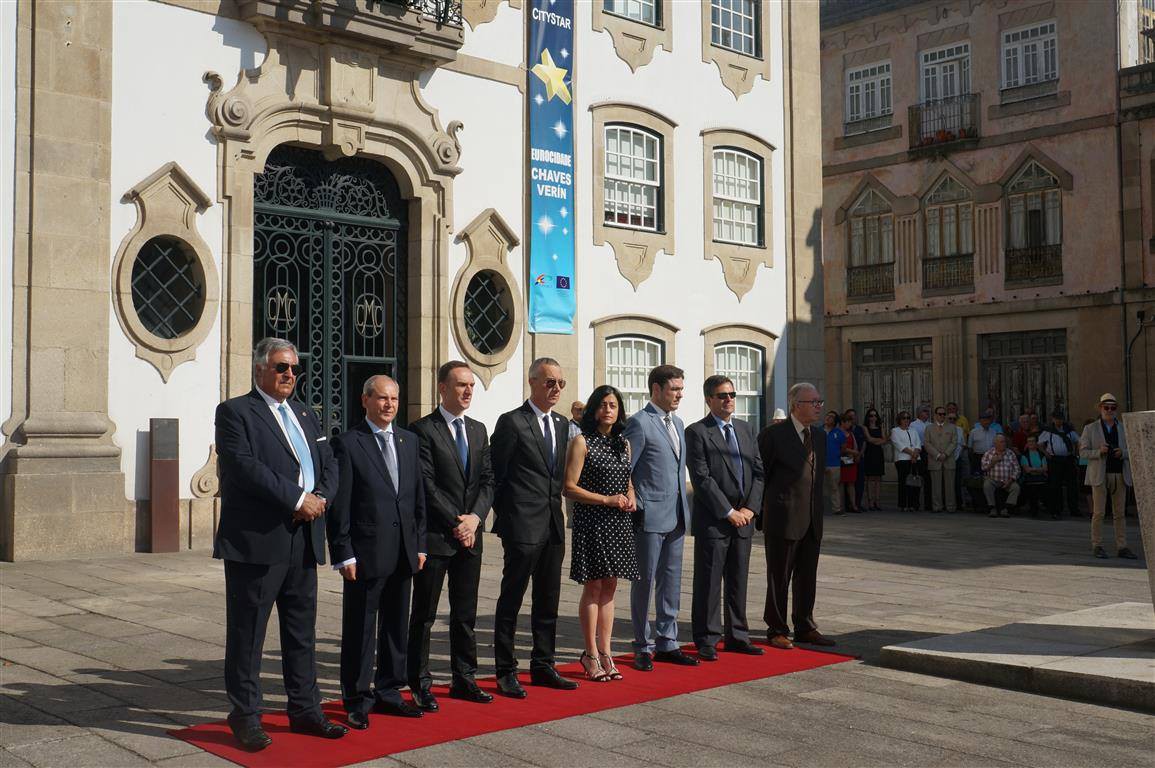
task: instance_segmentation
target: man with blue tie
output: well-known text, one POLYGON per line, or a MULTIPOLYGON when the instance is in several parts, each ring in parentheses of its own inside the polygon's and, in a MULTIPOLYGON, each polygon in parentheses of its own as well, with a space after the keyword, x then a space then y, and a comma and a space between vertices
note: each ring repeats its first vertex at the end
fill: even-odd
POLYGON ((686 489, 686 455, 683 422, 675 415, 684 391, 684 371, 672 365, 660 365, 651 370, 648 377, 651 402, 629 419, 624 435, 630 444, 632 472, 640 523, 635 536, 640 578, 631 585, 631 615, 634 633, 634 667, 641 671, 652 671, 654 660, 689 666, 697 665, 699 660, 682 652, 677 641, 677 614, 679 610, 684 538, 689 510, 686 489), (652 597, 655 608, 656 620, 652 626, 648 617, 652 597))
POLYGON ((221 512, 213 556, 224 560, 226 599, 225 683, 230 704, 229 726, 242 747, 250 752, 266 748, 272 741, 261 726, 260 668, 266 627, 274 604, 278 611, 285 687, 291 731, 329 738, 341 738, 348 729, 323 717, 315 671, 316 566, 325 563, 323 513, 337 486, 337 466, 316 417, 291 395, 302 370, 294 344, 282 339, 264 338, 256 345, 253 355, 254 387, 248 394, 222 402, 215 412, 215 442, 219 460, 221 512))
POLYGON ((686 429, 687 465, 693 489, 692 526, 695 553, 691 618, 693 637, 702 661, 716 661, 718 641, 724 639, 724 650, 760 656, 763 649, 750 643, 747 620, 746 597, 754 518, 761 509, 763 490, 763 471, 754 432, 746 421, 734 417, 736 406, 736 392, 732 381, 723 375, 713 375, 704 380, 703 389, 709 414, 686 429))
POLYGON ((369 711, 406 717, 421 717, 422 710, 403 700, 400 690, 406 683, 406 648, 412 577, 422 569, 426 556, 425 495, 419 456, 419 437, 393 424, 399 410, 399 387, 389 376, 377 375, 366 380, 361 397, 366 419, 334 440, 334 452, 339 462, 340 482, 327 520, 331 559, 344 578, 340 672, 342 697, 349 724, 360 731, 369 728, 369 711))

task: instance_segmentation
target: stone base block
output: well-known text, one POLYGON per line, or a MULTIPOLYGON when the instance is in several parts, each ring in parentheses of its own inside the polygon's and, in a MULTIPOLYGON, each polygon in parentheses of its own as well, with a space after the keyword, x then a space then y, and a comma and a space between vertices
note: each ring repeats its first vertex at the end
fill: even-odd
POLYGON ((181 530, 181 544, 191 550, 211 550, 219 517, 219 498, 194 498, 182 501, 181 530))
POLYGON ((1148 568, 1148 576, 1153 605, 1155 605, 1155 569, 1151 568, 1155 560, 1155 411, 1123 413, 1123 422, 1127 440, 1141 532, 1142 543, 1148 568))

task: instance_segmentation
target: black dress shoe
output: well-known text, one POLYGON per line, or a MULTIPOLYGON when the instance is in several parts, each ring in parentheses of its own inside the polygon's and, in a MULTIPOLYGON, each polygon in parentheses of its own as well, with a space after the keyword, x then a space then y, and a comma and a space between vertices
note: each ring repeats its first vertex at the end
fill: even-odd
POLYGON ((346 719, 349 727, 358 730, 368 730, 370 723, 368 713, 359 711, 347 712, 346 719))
POLYGON ((492 703, 494 696, 480 689, 473 680, 467 680, 452 683, 449 690, 449 696, 453 698, 481 704, 492 703))
POLYGON ((695 666, 699 664, 698 660, 693 657, 686 654, 680 649, 675 649, 668 651, 659 651, 654 654, 654 660, 686 666, 695 666))
POLYGON ((763 655, 765 650, 761 647, 748 642, 726 642, 723 646, 724 651, 750 655, 763 655))
POLYGON ((1126 547, 1118 549, 1117 555, 1119 558, 1128 559, 1137 559, 1137 555, 1133 551, 1126 547))
POLYGON ((411 693, 413 700, 415 706, 421 710, 427 712, 436 712, 440 709, 436 698, 428 688, 419 688, 411 688, 411 693))
POLYGON ((240 744, 243 749, 250 752, 255 752, 263 750, 271 744, 272 740, 261 726, 257 725, 240 730, 233 730, 234 736, 240 744))
POLYGON ((633 667, 639 671, 648 672, 653 670, 653 658, 650 653, 642 652, 635 653, 633 663, 633 667))
POLYGON ((290 731, 297 734, 310 735, 328 739, 338 739, 347 734, 348 728, 338 723, 326 719, 295 722, 290 721, 290 731))
POLYGON ((523 699, 527 697, 527 693, 520 683, 515 672, 497 676, 497 689, 499 694, 511 698, 523 699))
POLYGON ((703 645, 697 647, 698 655, 700 660, 710 662, 717 661, 718 657, 717 651, 714 646, 703 645))
POLYGON ((388 701, 378 700, 373 707, 373 711, 382 714, 411 718, 421 718, 423 714, 421 709, 403 700, 399 701, 388 701))
POLYGON ((550 666, 531 670, 531 683, 535 685, 552 688, 560 690, 573 690, 578 688, 578 682, 564 678, 558 673, 554 667, 550 666))

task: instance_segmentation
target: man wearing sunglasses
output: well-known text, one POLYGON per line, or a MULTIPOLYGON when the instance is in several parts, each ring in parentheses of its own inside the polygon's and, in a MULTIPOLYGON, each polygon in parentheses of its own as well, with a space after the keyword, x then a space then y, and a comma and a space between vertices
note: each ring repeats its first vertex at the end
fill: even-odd
POLYGON ((1122 423, 1116 419, 1118 405, 1115 396, 1106 392, 1099 400, 1100 418, 1085 427, 1079 441, 1080 455, 1088 462, 1085 483, 1092 488, 1092 522, 1091 529, 1093 556, 1106 560, 1108 556, 1102 544, 1102 527, 1109 499, 1112 508, 1117 557, 1136 560, 1136 555, 1127 547, 1125 513, 1127 489, 1132 483, 1127 445, 1122 423))
POLYGON ((348 730, 323 716, 316 678, 315 641, 317 565, 325 563, 323 513, 338 484, 338 468, 319 423, 311 411, 291 396, 302 371, 294 344, 282 339, 266 338, 257 343, 253 356, 253 390, 218 405, 215 421, 215 442, 219 461, 221 512, 213 556, 224 561, 226 596, 225 685, 232 708, 228 720, 236 740, 248 751, 264 750, 272 741, 261 726, 262 699, 260 685, 263 639, 273 605, 277 607, 290 728, 293 732, 338 739, 348 730))

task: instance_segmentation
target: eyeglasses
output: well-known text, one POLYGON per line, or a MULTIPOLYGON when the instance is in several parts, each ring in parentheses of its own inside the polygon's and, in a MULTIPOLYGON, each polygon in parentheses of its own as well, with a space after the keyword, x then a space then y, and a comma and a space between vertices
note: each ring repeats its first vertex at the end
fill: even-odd
POLYGON ((293 376, 300 376, 304 370, 304 365, 300 364, 290 364, 286 362, 280 362, 274 365, 274 370, 279 374, 283 374, 287 372, 292 371, 293 376))
POLYGON ((938 416, 943 416, 945 415, 945 411, 937 411, 934 413, 938 416))
POLYGON ((801 400, 797 401, 798 404, 809 405, 816 407, 822 407, 826 402, 822 399, 814 399, 812 400, 801 400))
POLYGON ((718 392, 713 395, 714 398, 724 400, 733 399, 737 396, 735 392, 718 392))
POLYGON ((1100 406, 1102 410, 1111 411, 1117 411, 1117 405, 1113 404, 1104 404, 1100 406))
POLYGON ((542 382, 547 389, 555 389, 564 390, 567 384, 566 380, 550 378, 545 380, 542 382))

